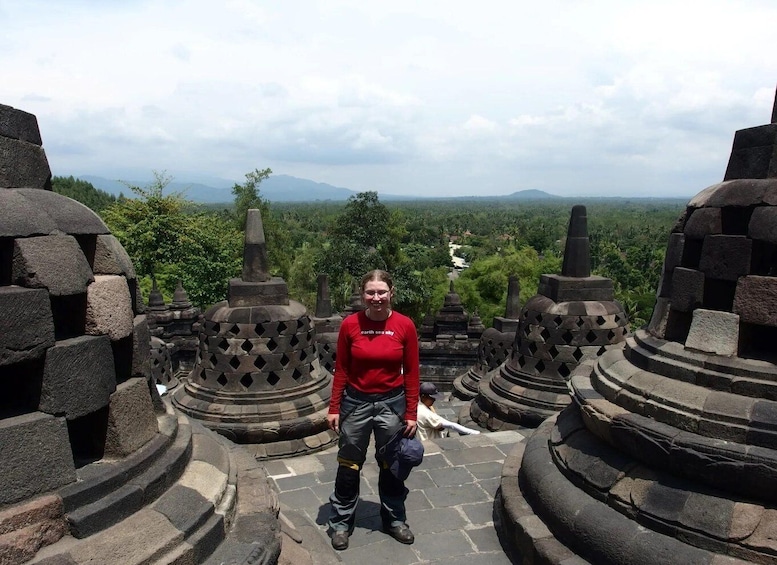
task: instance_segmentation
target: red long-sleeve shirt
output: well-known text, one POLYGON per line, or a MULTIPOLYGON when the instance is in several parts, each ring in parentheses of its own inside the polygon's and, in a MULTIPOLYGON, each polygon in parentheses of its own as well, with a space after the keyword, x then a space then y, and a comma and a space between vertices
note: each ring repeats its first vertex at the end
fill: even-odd
POLYGON ((418 343, 416 329, 411 319, 395 311, 384 321, 374 321, 369 319, 363 310, 344 318, 339 332, 336 356, 336 362, 329 413, 336 414, 340 412, 340 404, 344 388, 348 385, 363 393, 385 393, 404 385, 406 397, 405 420, 417 420, 417 407, 419 396, 420 377, 418 343))

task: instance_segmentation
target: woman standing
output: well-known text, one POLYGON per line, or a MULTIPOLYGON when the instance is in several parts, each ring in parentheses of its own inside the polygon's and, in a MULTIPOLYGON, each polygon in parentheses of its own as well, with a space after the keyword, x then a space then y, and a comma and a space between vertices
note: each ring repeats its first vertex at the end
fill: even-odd
POLYGON ((332 531, 332 546, 339 551, 347 548, 349 535, 353 528, 359 493, 360 471, 365 461, 371 434, 375 436, 376 456, 380 468, 378 485, 384 531, 402 543, 411 544, 415 538, 406 523, 405 500, 408 492, 402 480, 395 477, 377 454, 394 438, 401 434, 409 438, 415 435, 419 392, 419 363, 417 334, 412 320, 390 308, 394 290, 391 276, 383 270, 374 270, 362 277, 361 292, 366 309, 345 318, 339 331, 335 370, 328 417, 329 427, 339 434, 338 468, 334 491, 330 498, 331 507, 329 525, 332 531))

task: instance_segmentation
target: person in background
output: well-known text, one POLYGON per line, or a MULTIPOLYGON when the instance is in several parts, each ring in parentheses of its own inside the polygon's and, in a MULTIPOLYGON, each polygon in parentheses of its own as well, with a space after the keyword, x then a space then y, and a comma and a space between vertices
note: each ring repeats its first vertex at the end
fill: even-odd
POLYGON ((439 393, 435 384, 430 382, 425 382, 420 385, 419 391, 420 393, 420 402, 418 407, 417 422, 419 436, 422 440, 439 438, 447 436, 449 428, 465 435, 476 434, 481 433, 477 430, 471 429, 450 421, 437 414, 433 406, 435 401, 442 398, 442 393, 439 393))
POLYGON ((376 454, 386 452, 386 446, 400 436, 413 437, 416 432, 417 408, 419 397, 419 361, 417 333, 412 320, 390 308, 395 289, 390 275, 381 269, 366 273, 361 282, 361 293, 366 309, 344 318, 339 332, 332 392, 327 420, 329 427, 339 434, 337 459, 339 463, 333 492, 330 498, 329 526, 332 532, 332 546, 338 550, 347 549, 359 496, 360 470, 365 462, 370 437, 375 434, 376 458, 380 467, 378 485, 383 526, 386 532, 402 544, 413 544, 414 536, 406 522, 405 500, 408 492, 403 481, 390 472, 388 464, 376 454))

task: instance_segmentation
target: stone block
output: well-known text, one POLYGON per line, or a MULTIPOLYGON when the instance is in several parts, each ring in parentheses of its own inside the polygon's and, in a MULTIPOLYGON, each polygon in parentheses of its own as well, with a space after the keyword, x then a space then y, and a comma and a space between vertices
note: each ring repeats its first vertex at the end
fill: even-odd
POLYGON ((579 278, 575 277, 564 277, 557 275, 541 275, 539 284, 538 293, 558 303, 565 302, 588 301, 612 301, 614 297, 613 283, 611 279, 597 276, 592 276, 579 278))
POLYGON ((0 505, 13 504, 39 494, 47 492, 72 482, 77 479, 65 419, 36 412, 0 420, 0 501, 0 505))
POLYGON ((0 190, 0 208, 3 212, 3 220, 0 224, 0 237, 27 237, 35 235, 48 235, 56 229, 56 224, 45 212, 36 207, 15 190, 0 190))
POLYGON ((738 350, 740 316, 732 313, 699 308, 694 310, 691 325, 685 344, 686 348, 724 356, 735 356, 738 350))
POLYGON ((0 353, 0 366, 40 358, 45 354, 45 349, 54 344, 54 324, 48 292, 41 289, 28 289, 16 286, 0 287, 0 353))
POLYGON ((42 189, 51 190, 51 171, 44 151, 41 146, 29 142, 7 137, 0 137, 0 188, 31 187, 35 189, 42 189))
POLYGON ((41 146, 42 142, 36 116, 27 112, 12 107, 7 105, 0 104, 0 136, 27 142, 41 146))
POLYGON ((40 548, 58 541, 68 530, 61 497, 53 495, 45 495, 20 504, 9 507, 0 512, 0 563, 19 563, 32 559, 40 548))
POLYGON ((148 442, 158 431, 156 419, 146 378, 131 378, 117 386, 116 391, 110 396, 110 402, 105 450, 106 456, 123 457, 133 452, 148 442))
POLYGON ((736 132, 731 153, 724 180, 737 179, 761 179, 777 176, 777 124, 768 124, 761 126, 743 129, 736 132))
POLYGON ((682 312, 690 312, 695 308, 702 304, 704 295, 704 283, 705 277, 703 272, 682 267, 677 267, 673 270, 671 289, 671 305, 672 309, 682 312))
POLYGON ((684 232, 685 236, 695 239, 702 239, 708 235, 722 233, 721 208, 699 208, 694 210, 688 218, 684 228, 684 232))
POLYGON ((754 209, 750 221, 748 229, 748 234, 750 238, 774 244, 777 244, 777 208, 769 206, 761 206, 754 209))
POLYGON ((771 326, 777 326, 777 278, 772 277, 751 275, 740 278, 737 283, 733 307, 733 312, 739 315, 743 323, 771 326))
POLYGON ((37 207, 50 216, 56 224, 59 230, 69 235, 104 234, 111 233, 99 217, 91 209, 77 201, 54 192, 21 188, 16 191, 37 207))
POLYGON ((46 288, 53 296, 66 296, 86 293, 87 287, 94 279, 91 269, 80 247, 74 237, 67 235, 53 235, 20 239, 15 239, 14 244, 12 271, 12 283, 29 288, 46 288))
POLYGON ((116 238, 110 234, 102 234, 97 236, 93 270, 95 274, 104 275, 123 275, 128 279, 136 279, 136 274, 135 269, 127 252, 116 238))
POLYGON ((132 365, 131 375, 150 378, 151 374, 151 336, 145 315, 136 315, 133 321, 133 342, 132 365))
POLYGON ((47 350, 45 363, 39 410, 51 414, 64 415, 70 420, 89 414, 108 405, 111 395, 116 389, 116 378, 111 345, 108 336, 81 336, 76 338, 60 341, 47 350))
POLYGON ((87 287, 87 305, 85 334, 90 335, 106 335, 113 341, 117 341, 131 335, 133 330, 133 319, 132 302, 126 278, 119 275, 99 275, 94 277, 94 282, 87 287))
POLYGON ((681 265, 685 242, 685 235, 681 233, 671 233, 669 237, 664 263, 664 272, 671 271, 675 267, 681 265))
POLYGON ((287 285, 283 279, 279 277, 274 277, 266 282, 247 282, 240 279, 233 279, 229 280, 228 297, 229 306, 233 308, 256 306, 279 305, 288 305, 289 301, 287 285))
POLYGON ((703 243, 699 269, 704 272, 707 277, 723 280, 736 280, 739 276, 748 274, 750 270, 750 263, 752 247, 752 241, 743 235, 710 235, 705 238, 703 243))

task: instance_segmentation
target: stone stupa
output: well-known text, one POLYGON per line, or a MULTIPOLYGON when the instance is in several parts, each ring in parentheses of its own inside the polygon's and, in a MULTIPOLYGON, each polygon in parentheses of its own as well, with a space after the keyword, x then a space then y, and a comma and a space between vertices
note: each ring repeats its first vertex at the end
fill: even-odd
POLYGON ((574 403, 559 415, 544 422, 526 444, 511 452, 505 463, 501 485, 502 499, 498 507, 507 537, 520 547, 525 563, 593 563, 623 565, 693 563, 714 564, 777 563, 777 263, 777 103, 770 124, 736 132, 724 182, 708 187, 692 198, 670 235, 654 312, 649 325, 628 338, 625 348, 606 352, 596 362, 579 366, 569 381, 574 403))
POLYGON ((609 349, 621 347, 628 333, 628 320, 621 304, 614 300, 612 279, 591 275, 586 208, 578 205, 573 207, 569 223, 561 275, 542 275, 537 294, 524 305, 511 356, 499 369, 480 381, 478 394, 471 404, 470 417, 481 426, 493 430, 509 429, 517 427, 535 427, 546 418, 563 409, 570 401, 566 383, 575 367, 585 360, 594 359, 609 349))
POLYGON ((279 458, 320 450, 335 442, 336 436, 328 428, 326 420, 331 387, 331 375, 321 368, 316 352, 315 329, 304 305, 289 299, 286 281, 269 273, 265 238, 260 210, 251 209, 247 216, 242 277, 229 280, 228 300, 217 303, 205 312, 195 367, 184 385, 173 394, 174 406, 211 429, 241 444, 250 444, 249 449, 259 458, 279 458))

